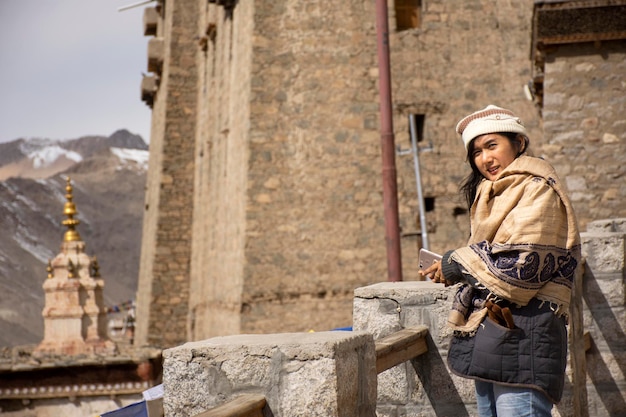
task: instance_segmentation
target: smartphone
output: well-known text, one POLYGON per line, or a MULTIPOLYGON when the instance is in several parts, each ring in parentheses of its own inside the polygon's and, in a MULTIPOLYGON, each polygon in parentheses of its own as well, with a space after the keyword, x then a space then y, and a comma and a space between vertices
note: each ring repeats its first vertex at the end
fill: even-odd
POLYGON ((443 256, 422 248, 419 253, 419 270, 423 270, 429 267, 434 263, 441 260, 443 256))

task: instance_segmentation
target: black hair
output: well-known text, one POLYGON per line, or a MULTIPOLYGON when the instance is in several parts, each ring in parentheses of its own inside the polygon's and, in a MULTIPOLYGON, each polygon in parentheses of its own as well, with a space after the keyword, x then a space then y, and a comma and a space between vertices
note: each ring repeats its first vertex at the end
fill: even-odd
MULTIPOLYGON (((460 189, 461 192, 465 198, 468 208, 470 210, 476 196, 478 186, 484 177, 480 172, 477 167, 472 156, 475 138, 468 144, 467 153, 467 160, 469 161, 472 171, 464 180, 461 184, 460 189)), ((518 151, 516 157, 516 158, 523 154, 527 151, 529 144, 529 138, 518 133, 506 132, 495 132, 498 134, 506 137, 518 151), (523 138, 523 145, 520 149, 520 143, 517 139, 520 137, 523 138)))

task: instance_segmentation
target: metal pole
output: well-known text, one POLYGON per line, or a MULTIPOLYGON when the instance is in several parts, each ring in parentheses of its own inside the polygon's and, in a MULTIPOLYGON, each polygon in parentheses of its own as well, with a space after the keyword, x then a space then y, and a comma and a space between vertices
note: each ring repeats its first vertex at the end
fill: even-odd
POLYGON ((385 237, 387 253, 388 281, 402 281, 402 272, 399 221, 398 217, 397 184, 395 161, 395 150, 392 117, 392 103, 391 96, 389 38, 387 0, 376 0, 377 51, 378 55, 379 74, 380 110, 382 159, 383 164, 382 171, 384 212, 385 222, 385 237))
POLYGON ((415 114, 410 114, 409 117, 411 142, 414 161, 414 165, 416 180, 417 192, 419 205, 420 223, 422 242, 422 247, 428 251, 429 247, 427 225, 426 221, 423 192, 422 188, 418 149, 417 144, 417 132, 415 118, 415 114))

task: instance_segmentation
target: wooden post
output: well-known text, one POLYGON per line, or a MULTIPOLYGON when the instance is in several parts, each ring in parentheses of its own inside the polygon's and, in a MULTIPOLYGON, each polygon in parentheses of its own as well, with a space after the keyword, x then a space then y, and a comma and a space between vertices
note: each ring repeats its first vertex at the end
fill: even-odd
POLYGON ((572 389, 573 409, 575 417, 589 417, 588 408, 586 384, 585 338, 583 326, 583 275, 584 269, 588 266, 582 261, 582 265, 575 277, 572 294, 572 300, 570 306, 570 324, 569 329, 570 361, 570 365, 572 376, 572 389))

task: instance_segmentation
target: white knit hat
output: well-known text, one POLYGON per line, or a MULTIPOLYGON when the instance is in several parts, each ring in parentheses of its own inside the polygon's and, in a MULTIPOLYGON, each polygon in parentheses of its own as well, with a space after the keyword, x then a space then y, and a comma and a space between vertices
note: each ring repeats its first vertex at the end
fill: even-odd
POLYGON ((521 120, 512 111, 492 105, 488 105, 485 109, 472 113, 459 121, 456 127, 456 132, 462 135, 462 139, 467 150, 470 142, 478 136, 490 133, 502 133, 506 132, 519 133, 527 136, 527 132, 521 120))

